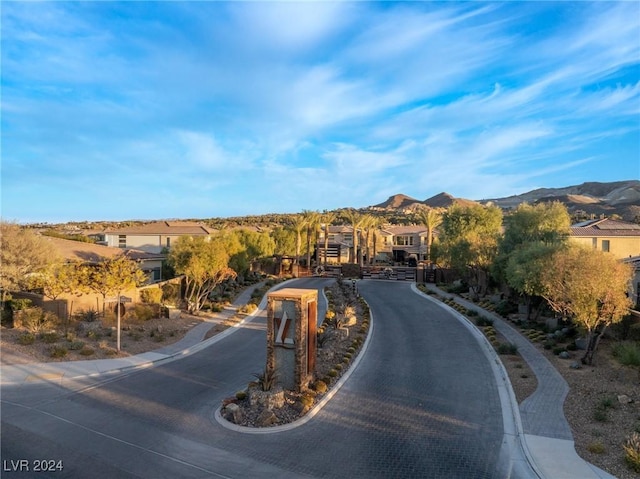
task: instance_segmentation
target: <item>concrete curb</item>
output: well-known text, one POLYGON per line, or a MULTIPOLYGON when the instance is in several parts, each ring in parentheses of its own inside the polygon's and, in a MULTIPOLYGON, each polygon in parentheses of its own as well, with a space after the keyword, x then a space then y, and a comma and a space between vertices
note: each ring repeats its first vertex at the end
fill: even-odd
MULTIPOLYGON (((240 433, 251 434, 266 434, 283 432, 291 430, 301 426, 305 424, 318 414, 335 395, 358 367, 369 345, 374 328, 373 314, 371 312, 370 319, 370 326, 365 341, 356 358, 348 369, 335 384, 318 403, 301 418, 288 424, 264 428, 257 428, 245 426, 239 426, 226 420, 221 414, 222 406, 216 409, 214 415, 215 420, 221 425, 226 428, 240 433)), ((323 296, 328 305, 328 301, 323 290, 323 296)))

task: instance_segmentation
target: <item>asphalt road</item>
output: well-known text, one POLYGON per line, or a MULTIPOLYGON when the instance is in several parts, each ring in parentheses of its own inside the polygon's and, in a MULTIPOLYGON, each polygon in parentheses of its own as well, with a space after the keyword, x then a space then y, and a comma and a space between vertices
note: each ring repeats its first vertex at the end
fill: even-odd
MULTIPOLYGON (((265 319, 262 315, 222 341, 188 357, 105 381, 89 380, 68 383, 62 387, 37 384, 2 388, 2 477, 101 478, 305 478, 497 478, 496 465, 503 434, 502 418, 495 379, 479 346, 464 327, 444 309, 411 292, 409 283, 361 281, 359 290, 371 306, 373 317, 372 339, 360 363, 347 382, 320 413, 300 428, 272 434, 245 434, 223 428, 212 418, 222 399, 243 388, 264 365, 266 353, 265 319), (33 471, 36 459, 61 461, 63 469, 40 473, 33 471), (21 464, 31 470, 9 471, 21 464)), ((321 288, 328 280, 306 279, 289 286, 321 288)))

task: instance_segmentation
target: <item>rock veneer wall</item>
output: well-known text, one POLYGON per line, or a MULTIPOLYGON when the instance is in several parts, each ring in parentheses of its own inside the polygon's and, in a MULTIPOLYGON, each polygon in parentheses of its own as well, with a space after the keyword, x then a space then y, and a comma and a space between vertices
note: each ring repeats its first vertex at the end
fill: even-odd
POLYGON ((267 294, 267 361, 266 368, 269 373, 274 373, 278 376, 276 382, 286 389, 300 392, 306 388, 312 379, 315 364, 317 341, 317 290, 313 289, 286 288, 267 294))

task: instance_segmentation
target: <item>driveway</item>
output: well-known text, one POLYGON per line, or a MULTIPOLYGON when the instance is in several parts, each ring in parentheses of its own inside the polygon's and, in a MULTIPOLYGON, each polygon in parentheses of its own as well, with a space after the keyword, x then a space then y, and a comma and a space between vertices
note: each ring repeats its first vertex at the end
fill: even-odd
MULTIPOLYGON (((371 342, 358 368, 325 408, 304 426, 273 434, 244 434, 223 428, 212 418, 222 399, 245 387, 253 373, 263 369, 266 354, 264 314, 229 337, 189 357, 101 382, 88 381, 71 383, 62 388, 38 383, 2 388, 2 457, 4 467, 24 458, 32 469, 35 458, 62 461, 63 470, 43 474, 3 471, 2 477, 109 478, 202 478, 206 477, 255 478, 271 477, 490 478, 497 477, 496 464, 503 431, 499 399, 493 374, 477 343, 462 325, 442 308, 411 292, 409 283, 362 281, 359 289, 372 308, 373 322, 371 342)), ((304 279, 289 286, 322 288, 328 280, 304 279)))

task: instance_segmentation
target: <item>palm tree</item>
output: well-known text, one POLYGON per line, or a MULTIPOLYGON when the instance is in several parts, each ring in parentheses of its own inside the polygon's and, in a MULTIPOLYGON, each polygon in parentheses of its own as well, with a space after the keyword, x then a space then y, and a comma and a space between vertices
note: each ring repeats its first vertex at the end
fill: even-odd
POLYGON ((365 234, 364 240, 363 242, 364 244, 363 248, 367 259, 367 263, 371 264, 371 239, 373 230, 377 228, 379 223, 379 219, 371 214, 363 214, 361 225, 364 230, 365 234))
POLYGON ((326 271, 327 265, 327 256, 329 240, 329 228, 331 223, 336 219, 337 215, 332 212, 324 212, 322 215, 322 221, 324 224, 324 267, 326 271))
POLYGON ((358 230, 360 227, 362 219, 362 215, 357 211, 352 208, 344 212, 343 215, 349 224, 351 224, 353 233, 353 252, 350 258, 350 261, 360 263, 359 259, 358 238, 358 230))
POLYGON ((306 226, 306 221, 304 216, 298 214, 291 217, 289 226, 296 234, 296 242, 294 263, 296 264, 297 270, 297 276, 299 276, 299 261, 300 253, 302 238, 302 232, 306 226))
MULTIPOLYGON (((312 235, 315 239, 315 244, 317 245, 318 233, 320 225, 320 216, 319 212, 315 211, 303 210, 303 217, 305 222, 307 233, 307 268, 311 268, 311 243, 312 235)), ((317 247, 316 248, 316 265, 317 263, 317 247)))
POLYGON ((442 222, 442 210, 439 208, 432 208, 425 206, 417 211, 416 214, 417 218, 421 225, 424 225, 427 229, 426 259, 431 262, 431 247, 433 240, 433 235, 434 231, 442 222))

